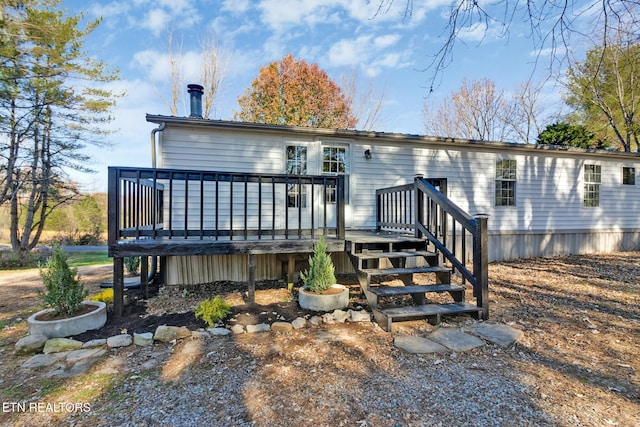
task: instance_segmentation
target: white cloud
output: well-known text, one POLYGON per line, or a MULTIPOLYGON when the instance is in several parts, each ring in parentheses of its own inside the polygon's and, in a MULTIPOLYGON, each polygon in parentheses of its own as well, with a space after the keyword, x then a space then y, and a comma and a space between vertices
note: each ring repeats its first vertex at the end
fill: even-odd
POLYGON ((250 10, 251 6, 250 0, 223 0, 221 10, 224 11, 230 12, 233 14, 242 14, 250 10))
POLYGON ((394 45, 401 40, 401 36, 397 34, 390 34, 388 35, 380 36, 375 38, 374 41, 374 46, 377 48, 386 48, 394 45))
POLYGON ((355 39, 343 39, 334 44, 329 50, 328 55, 329 63, 333 66, 353 66, 368 61, 372 54, 371 47, 371 36, 362 36, 355 39))
POLYGON ((151 30, 154 36, 158 36, 166 29, 171 18, 169 14, 162 9, 155 9, 148 12, 142 23, 141 27, 151 30))

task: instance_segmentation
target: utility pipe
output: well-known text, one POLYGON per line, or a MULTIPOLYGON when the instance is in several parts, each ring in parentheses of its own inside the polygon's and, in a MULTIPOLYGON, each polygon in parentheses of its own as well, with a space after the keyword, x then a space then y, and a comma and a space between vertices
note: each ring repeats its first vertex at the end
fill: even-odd
POLYGON ((156 133, 163 131, 166 127, 166 123, 162 122, 158 128, 154 128, 151 132, 151 158, 152 168, 156 168, 156 139, 155 137, 156 133))

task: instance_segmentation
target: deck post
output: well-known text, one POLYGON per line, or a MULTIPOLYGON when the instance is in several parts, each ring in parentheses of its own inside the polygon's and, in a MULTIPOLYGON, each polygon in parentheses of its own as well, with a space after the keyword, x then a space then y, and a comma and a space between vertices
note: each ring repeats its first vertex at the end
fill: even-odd
POLYGON ((417 239, 423 237, 423 233, 417 225, 420 224, 424 224, 424 196, 423 192, 418 189, 418 182, 423 179, 423 174, 416 174, 414 177, 414 188, 413 190, 415 198, 415 204, 414 227, 414 234, 417 239))
POLYGON ((295 260, 295 256, 294 254, 290 254, 288 255, 287 264, 287 278, 288 290, 291 294, 293 292, 294 282, 295 260))
POLYGON ((256 265, 255 264, 255 255, 252 253, 248 253, 248 268, 249 272, 248 285, 248 302, 252 304, 255 303, 255 269, 256 265))
POLYGON ((141 261, 140 266, 140 276, 141 284, 143 291, 145 299, 149 299, 148 273, 148 268, 149 256, 141 256, 140 259, 141 261))
POLYGON ((478 283, 478 292, 476 292, 477 306, 482 309, 481 315, 483 320, 487 320, 489 316, 488 281, 488 234, 487 230, 488 216, 484 214, 475 215, 476 227, 476 232, 474 236, 473 261, 474 275, 478 283))
POLYGON ((336 188, 337 194, 337 211, 336 226, 337 228, 336 233, 336 237, 341 240, 345 240, 345 204, 346 200, 345 195, 345 176, 343 175, 338 176, 336 188))
POLYGON ((122 257, 114 257, 113 262, 113 270, 114 272, 113 276, 114 284, 113 282, 114 298, 114 315, 117 317, 122 317, 124 312, 124 263, 122 257))
POLYGON ((120 196, 119 192, 118 175, 116 168, 112 167, 108 167, 108 205, 107 209, 108 225, 108 245, 111 246, 117 243, 119 238, 118 234, 119 230, 118 201, 120 196))

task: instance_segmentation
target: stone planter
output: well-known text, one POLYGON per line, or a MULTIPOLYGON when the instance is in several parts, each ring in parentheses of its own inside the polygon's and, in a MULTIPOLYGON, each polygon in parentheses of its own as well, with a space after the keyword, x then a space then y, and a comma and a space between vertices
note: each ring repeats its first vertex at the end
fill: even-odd
POLYGON ((42 321, 37 319, 37 317, 47 312, 53 311, 50 309, 43 310, 32 315, 27 320, 29 335, 41 334, 49 338, 60 338, 72 336, 80 334, 90 330, 100 329, 106 323, 107 315, 106 304, 103 302, 83 302, 82 305, 93 305, 99 307, 88 313, 73 317, 63 319, 42 321))
POLYGON ((342 309, 347 307, 349 303, 349 289, 342 285, 336 284, 323 294, 320 294, 308 291, 306 287, 300 287, 298 301, 301 308, 314 311, 330 312, 338 309, 342 309))

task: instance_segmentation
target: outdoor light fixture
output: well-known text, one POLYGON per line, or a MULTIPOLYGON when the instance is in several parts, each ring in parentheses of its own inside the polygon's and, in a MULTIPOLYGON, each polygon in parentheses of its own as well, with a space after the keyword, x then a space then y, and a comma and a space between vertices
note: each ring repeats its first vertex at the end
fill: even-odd
POLYGON ((372 154, 370 149, 366 149, 364 152, 364 156, 366 159, 370 159, 372 158, 372 154))

